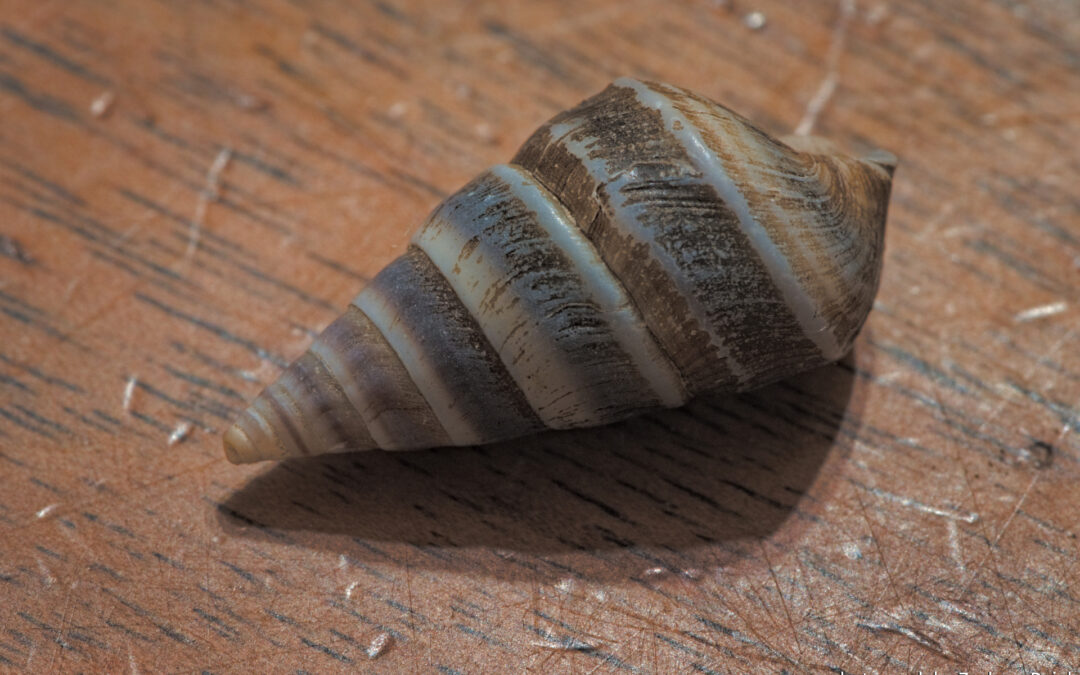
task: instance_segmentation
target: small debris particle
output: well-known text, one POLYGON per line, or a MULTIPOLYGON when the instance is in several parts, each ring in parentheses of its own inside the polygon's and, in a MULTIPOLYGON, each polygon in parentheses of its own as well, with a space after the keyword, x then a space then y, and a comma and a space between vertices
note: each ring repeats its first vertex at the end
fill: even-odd
POLYGON ((230 148, 224 147, 217 154, 206 176, 206 187, 212 199, 217 199, 219 195, 220 176, 226 168, 231 160, 233 152, 230 148))
POLYGON ((43 585, 47 587, 51 586, 56 582, 56 578, 52 574, 50 569, 39 558, 36 560, 41 576, 43 585))
POLYGON ((387 113, 390 118, 394 120, 399 120, 406 114, 408 107, 404 101, 398 101, 391 105, 388 110, 387 113))
POLYGON ((871 26, 875 26, 879 24, 888 16, 889 9, 886 3, 880 3, 871 8, 867 13, 865 19, 866 23, 871 26))
POLYGON ((186 439, 192 430, 192 426, 189 422, 183 421, 176 426, 168 438, 168 445, 172 446, 186 439))
POLYGON ((643 576, 657 576, 663 574, 665 570, 661 567, 655 567, 647 569, 643 572, 643 576))
POLYGON ((111 112, 115 99, 114 93, 110 91, 105 91, 95 98, 90 105, 90 112, 93 117, 100 119, 105 117, 111 112))
POLYGON ((748 13, 743 17, 743 24, 752 30, 761 30, 767 25, 767 19, 764 13, 756 11, 748 13))
POLYGON ((130 376, 125 387, 123 394, 122 405, 124 412, 130 412, 132 405, 134 394, 138 381, 137 376, 130 376))
POLYGON ((345 597, 347 600, 351 598, 354 591, 359 584, 358 580, 353 582, 349 583, 345 590, 345 597))
POLYGON ((0 254, 24 264, 32 265, 35 261, 23 248, 21 244, 15 239, 7 235, 0 235, 0 254))
POLYGON ((389 633, 383 632, 377 635, 371 642, 367 648, 366 653, 369 659, 375 659, 379 657, 389 648, 392 643, 392 637, 389 633))
POLYGON ((1056 302, 1030 308, 1020 312, 1014 316, 1014 321, 1019 323, 1028 322, 1056 315, 1065 312, 1067 308, 1067 303, 1063 301, 1056 302))
POLYGON ((573 589, 574 583, 574 578, 568 577, 561 580, 555 584, 556 589, 563 593, 569 593, 573 589))
POLYGON ((492 145, 497 142, 496 136, 490 124, 486 122, 481 122, 474 126, 474 132, 478 140, 485 144, 492 145))
POLYGON ((1053 461, 1053 446, 1045 441, 1036 440, 1026 448, 1022 448, 1018 453, 1018 459, 1019 463, 1029 465, 1037 469, 1044 469, 1052 465, 1053 461))
POLYGON ((46 517, 52 513, 60 504, 53 503, 46 506, 38 510, 35 515, 38 519, 42 519, 46 517))
POLYGON ((857 544, 851 542, 847 542, 842 545, 842 549, 846 557, 852 560, 858 560, 864 558, 861 551, 857 544))

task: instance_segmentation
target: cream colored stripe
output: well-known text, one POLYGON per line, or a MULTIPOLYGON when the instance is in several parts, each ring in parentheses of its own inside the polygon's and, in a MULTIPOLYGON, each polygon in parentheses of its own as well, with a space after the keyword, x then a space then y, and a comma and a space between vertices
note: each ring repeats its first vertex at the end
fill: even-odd
MULTIPOLYGON (((511 287, 507 292, 515 292, 508 279, 513 275, 496 263, 498 255, 484 255, 482 245, 476 255, 460 258, 470 241, 475 242, 472 231, 456 222, 454 216, 441 219, 437 216, 412 239, 438 269, 462 304, 476 321, 488 343, 494 348, 516 387, 520 389, 529 405, 544 424, 551 428, 571 428, 587 424, 592 418, 593 406, 580 372, 568 363, 558 344, 544 330, 541 318, 529 312, 529 303, 519 303, 502 311, 488 311, 483 302, 493 288, 505 283, 511 287), (515 358, 514 352, 521 347, 510 339, 516 333, 528 335, 525 358, 515 358)), ((476 196, 464 196, 457 218, 468 220, 478 216, 487 205, 487 201, 476 203, 476 196)), ((545 218, 538 211, 537 220, 545 218)), ((495 200, 494 196, 488 195, 487 200, 495 200)))
POLYGON ((663 404, 670 407, 682 405, 687 397, 678 370, 657 345, 621 284, 613 275, 595 248, 554 196, 545 189, 522 168, 511 165, 497 165, 490 171, 505 182, 516 196, 532 211, 539 215, 535 224, 548 234, 556 246, 569 257, 576 275, 586 283, 585 293, 599 306, 603 317, 610 325, 614 339, 628 356, 663 404))
POLYGON ((619 78, 614 85, 633 90, 641 104, 659 112, 668 131, 683 144, 691 160, 737 216, 741 229, 766 267, 773 282, 792 311, 806 336, 813 342, 828 360, 837 360, 844 353, 814 300, 798 281, 791 266, 763 226, 754 219, 746 200, 725 169, 723 160, 710 149, 692 123, 672 103, 667 97, 639 81, 629 78, 619 78))
POLYGON ((331 349, 318 338, 309 349, 313 355, 320 360, 327 371, 339 384, 346 398, 359 414, 372 438, 379 448, 387 450, 399 449, 394 437, 372 412, 375 408, 365 390, 353 377, 352 372, 335 350, 331 349))
POLYGON ((397 354, 412 380, 453 443, 457 445, 468 445, 481 443, 481 436, 461 415, 454 412, 454 398, 443 382, 431 360, 438 356, 416 342, 415 338, 394 315, 394 309, 374 286, 368 286, 351 303, 365 313, 397 354))
MULTIPOLYGON (((624 191, 623 187, 637 180, 634 171, 630 170, 611 177, 606 162, 602 157, 594 157, 591 148, 596 139, 588 138, 574 138, 575 125, 566 123, 551 126, 551 135, 582 163, 599 185, 603 185, 609 206, 620 229, 638 241, 648 245, 650 254, 676 281, 676 286, 681 291, 686 286, 685 279, 671 257, 657 241, 654 232, 640 223, 637 216, 626 204, 628 191, 624 191)), ((708 320, 708 312, 699 299, 692 294, 683 294, 693 316, 708 333, 711 345, 735 378, 744 381, 751 374, 732 356, 724 335, 718 334, 708 320)))

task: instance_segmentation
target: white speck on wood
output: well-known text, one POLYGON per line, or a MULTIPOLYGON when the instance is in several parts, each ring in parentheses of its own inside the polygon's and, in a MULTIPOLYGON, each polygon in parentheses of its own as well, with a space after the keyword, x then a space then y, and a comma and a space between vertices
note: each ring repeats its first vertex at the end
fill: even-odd
POLYGON ((358 580, 353 582, 349 583, 345 590, 344 596, 347 600, 351 599, 353 593, 356 588, 359 584, 358 580))
POLYGON ((569 593, 573 589, 574 583, 574 578, 568 577, 561 580, 555 584, 556 589, 563 593, 569 593))
POLYGON ((54 503, 46 506, 38 510, 35 515, 38 519, 42 519, 46 517, 52 513, 60 504, 54 503))
POLYGON ((181 421, 172 431, 168 438, 168 445, 172 446, 186 439, 192 430, 192 426, 189 422, 181 421))
POLYGON ((857 560, 862 559, 862 552, 858 545, 853 542, 845 542, 841 548, 846 557, 852 560, 857 560))
POLYGON ((664 573, 664 568, 659 567, 647 568, 643 573, 643 576, 656 576, 660 575, 664 573))
POLYGON ((496 135, 490 124, 486 122, 482 122, 474 125, 474 133, 480 142, 491 145, 496 143, 496 135))
POLYGON ((748 13, 744 16, 743 21, 744 25, 753 30, 761 30, 767 25, 767 18, 764 13, 757 11, 748 13))
POLYGON ((389 633, 383 632, 377 635, 371 642, 367 648, 366 653, 369 659, 375 659, 382 655, 392 644, 392 637, 389 633))
POLYGON ((134 394, 138 381, 137 376, 130 376, 128 379, 123 392, 122 407, 124 412, 129 412, 131 411, 134 394))
POLYGON ((839 82, 838 69, 839 59, 843 52, 846 41, 847 29, 850 19, 856 12, 855 0, 840 0, 840 14, 833 29, 830 44, 825 57, 826 74, 814 95, 809 100, 803 117, 793 132, 797 135, 807 135, 811 133, 821 112, 832 96, 839 82))
POLYGON ((387 115, 394 120, 399 120, 406 114, 408 107, 404 101, 397 101, 388 108, 387 115))
POLYGON ((36 560, 42 579, 43 586, 49 587, 53 585, 56 581, 55 577, 51 574, 51 570, 44 564, 40 558, 37 558, 36 560))
POLYGON ((90 112, 92 116, 99 119, 105 117, 111 112, 115 98, 114 92, 109 91, 105 91, 95 98, 90 105, 90 112))
POLYGON ((1067 303, 1063 301, 1056 302, 1030 308, 1017 313, 1014 317, 1014 321, 1020 323, 1028 322, 1056 315, 1065 312, 1067 308, 1067 303))

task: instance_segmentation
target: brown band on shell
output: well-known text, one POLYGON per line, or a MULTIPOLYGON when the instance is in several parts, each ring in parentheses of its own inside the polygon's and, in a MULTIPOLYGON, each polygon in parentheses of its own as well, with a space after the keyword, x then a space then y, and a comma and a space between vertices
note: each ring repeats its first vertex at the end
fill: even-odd
POLYGON ((751 213, 790 266, 800 286, 814 302, 823 323, 832 330, 838 353, 846 352, 862 321, 855 321, 860 307, 875 295, 880 264, 880 224, 884 219, 884 212, 866 220, 861 204, 884 208, 888 197, 888 177, 857 161, 796 152, 729 109, 692 92, 669 85, 646 82, 646 86, 665 97, 675 109, 689 121, 742 194, 751 213), (847 174, 838 181, 840 170, 847 174))
POLYGON ((381 333, 360 309, 353 305, 323 333, 312 347, 312 353, 340 385, 344 394, 365 424, 374 446, 389 450, 448 445, 450 440, 421 393, 413 382, 397 354, 381 333))
POLYGON ((616 420, 639 410, 685 402, 685 394, 672 367, 656 363, 665 359, 620 284, 607 270, 591 243, 583 236, 570 215, 543 187, 521 170, 502 165, 486 172, 443 203, 413 239, 437 265, 493 346, 539 417, 551 428, 565 428, 616 420), (636 350, 638 361, 627 350, 636 350))
POLYGON ((750 388, 783 376, 794 364, 817 358, 815 346, 808 340, 736 222, 736 216, 690 161, 683 144, 666 130, 659 113, 642 105, 628 88, 612 87, 556 118, 531 138, 515 158, 566 203, 595 242, 608 265, 629 290, 653 332, 678 365, 692 391, 750 388), (687 303, 690 296, 700 299, 697 308, 687 303))
POLYGON ((368 449, 377 447, 355 408, 345 395, 340 385, 316 356, 309 350, 288 368, 275 385, 267 390, 291 410, 295 410, 296 419, 303 421, 298 426, 306 450, 312 454, 339 452, 354 449, 368 449))
POLYGON ((393 348, 442 425, 452 443, 458 445, 489 442, 543 429, 543 425, 504 366, 498 355, 438 269, 421 249, 411 245, 405 253, 382 270, 354 302, 370 318, 393 348))

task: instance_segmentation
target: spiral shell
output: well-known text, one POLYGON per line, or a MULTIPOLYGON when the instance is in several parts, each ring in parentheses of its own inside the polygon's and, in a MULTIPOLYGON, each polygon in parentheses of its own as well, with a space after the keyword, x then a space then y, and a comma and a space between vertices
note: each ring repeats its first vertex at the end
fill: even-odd
POLYGON ((349 450, 418 448, 487 443, 538 431, 605 424, 647 409, 678 406, 703 391, 743 391, 838 359, 849 350, 872 305, 880 274, 886 213, 895 158, 881 151, 858 160, 835 151, 827 141, 808 137, 776 141, 724 106, 674 86, 623 79, 538 129, 509 164, 492 167, 441 204, 415 234, 406 253, 385 267, 299 360, 263 392, 225 435, 225 454, 236 463, 349 450))

